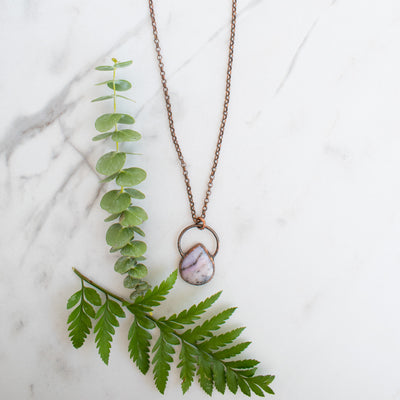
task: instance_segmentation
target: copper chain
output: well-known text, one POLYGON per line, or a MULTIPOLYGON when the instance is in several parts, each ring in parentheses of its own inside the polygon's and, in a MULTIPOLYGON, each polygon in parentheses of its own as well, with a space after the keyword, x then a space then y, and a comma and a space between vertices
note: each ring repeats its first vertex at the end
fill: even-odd
POLYGON ((206 213, 218 163, 228 112, 228 108, 230 97, 231 78, 236 24, 236 12, 237 0, 232 0, 232 6, 231 29, 229 45, 229 50, 226 83, 225 97, 224 101, 222 117, 220 125, 218 139, 205 197, 201 215, 197 217, 186 163, 183 156, 175 131, 170 100, 163 62, 155 17, 153 0, 149 0, 150 17, 151 17, 155 46, 160 73, 168 116, 171 137, 177 153, 182 169, 185 181, 187 194, 189 202, 192 217, 195 224, 201 224, 204 228, 206 213))

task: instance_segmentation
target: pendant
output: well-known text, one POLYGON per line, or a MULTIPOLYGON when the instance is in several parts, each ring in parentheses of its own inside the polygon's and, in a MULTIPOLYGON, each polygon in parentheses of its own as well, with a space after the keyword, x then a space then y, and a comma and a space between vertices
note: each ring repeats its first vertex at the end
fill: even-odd
POLYGON ((214 275, 215 271, 215 265, 214 260, 219 248, 219 239, 215 231, 211 228, 205 225, 204 221, 201 223, 193 224, 183 229, 178 238, 178 249, 182 257, 182 258, 179 264, 179 272, 182 279, 193 285, 203 285, 210 281, 214 275), (216 250, 212 255, 203 244, 198 243, 185 252, 181 249, 181 240, 184 233, 193 228, 202 229, 200 230, 206 229, 212 233, 216 240, 216 250))

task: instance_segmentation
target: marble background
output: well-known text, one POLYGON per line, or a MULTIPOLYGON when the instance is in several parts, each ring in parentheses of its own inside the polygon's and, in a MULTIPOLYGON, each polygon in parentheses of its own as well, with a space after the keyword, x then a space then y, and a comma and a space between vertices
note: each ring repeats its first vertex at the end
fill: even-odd
MULTIPOLYGON (((263 361, 261 372, 277 375, 273 386, 277 400, 400 400, 400 185, 398 176, 400 169, 400 2, 393 0, 239 0, 237 34, 230 112, 222 154, 208 214, 208 222, 222 237, 215 278, 206 287, 194 288, 179 281, 164 310, 171 313, 223 288, 219 307, 238 305, 230 326, 247 325, 243 338, 254 341, 247 354, 263 361)), ((110 104, 89 102, 105 92, 94 84, 106 76, 92 68, 113 58, 134 60, 134 65, 120 73, 135 83, 132 95, 138 103, 121 104, 120 109, 134 114, 144 141, 127 147, 145 154, 134 161, 148 170, 148 180, 140 187, 148 195, 143 203, 151 218, 146 224, 150 281, 159 282, 175 268, 179 259, 175 244, 177 234, 190 220, 182 177, 170 139, 156 62, 146 1, 1 0, 1 73, 0 202, 1 211, 0 326, 0 394, 3 399, 162 399, 153 386, 151 375, 143 377, 130 361, 126 352, 128 321, 123 322, 114 343, 108 368, 97 356, 92 337, 82 349, 74 351, 67 337, 65 301, 80 286, 70 267, 75 266, 117 292, 125 293, 104 240, 106 225, 99 201, 106 188, 101 186, 93 165, 112 144, 92 143, 95 117, 109 110, 110 104)), ((230 0, 159 0, 155 3, 177 130, 190 172, 197 204, 203 196, 222 109, 230 8, 230 0)), ((178 375, 172 372, 165 399, 182 399, 178 375)), ((201 399, 208 397, 194 384, 186 398, 201 399)))

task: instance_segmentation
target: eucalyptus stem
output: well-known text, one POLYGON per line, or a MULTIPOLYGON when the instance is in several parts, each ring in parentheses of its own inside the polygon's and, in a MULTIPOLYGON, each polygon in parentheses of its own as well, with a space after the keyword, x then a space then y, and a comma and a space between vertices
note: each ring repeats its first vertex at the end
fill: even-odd
MULTIPOLYGON (((113 81, 112 79, 113 85, 113 105, 114 113, 116 113, 116 94, 115 81, 115 77, 116 69, 114 65, 113 70, 113 81)), ((119 143, 117 140, 116 145, 116 150, 118 153, 119 149, 119 143)), ((118 130, 117 121, 115 124, 115 131, 117 131, 118 130)))

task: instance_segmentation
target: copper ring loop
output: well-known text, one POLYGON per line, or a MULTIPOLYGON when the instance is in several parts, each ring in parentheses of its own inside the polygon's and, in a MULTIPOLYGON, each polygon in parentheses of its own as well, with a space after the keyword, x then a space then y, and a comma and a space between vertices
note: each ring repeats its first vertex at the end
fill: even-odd
POLYGON ((181 240, 184 234, 189 230, 194 228, 201 229, 201 230, 205 229, 212 233, 216 241, 216 248, 212 257, 214 258, 218 252, 219 248, 219 238, 216 232, 210 227, 206 225, 201 223, 201 221, 198 223, 190 225, 183 229, 179 235, 177 242, 178 250, 182 257, 184 257, 185 253, 182 249, 181 244, 181 240))

